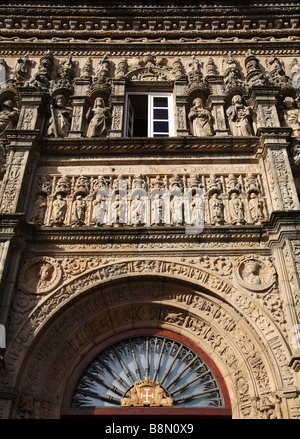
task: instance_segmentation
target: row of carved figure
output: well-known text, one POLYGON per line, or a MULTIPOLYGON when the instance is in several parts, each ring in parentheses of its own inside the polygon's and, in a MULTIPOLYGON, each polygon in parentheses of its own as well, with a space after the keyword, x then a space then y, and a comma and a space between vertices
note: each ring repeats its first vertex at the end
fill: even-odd
MULTIPOLYGON (((251 107, 244 104, 241 95, 235 95, 232 99, 232 104, 226 111, 230 129, 232 135, 237 136, 250 136, 255 133, 256 117, 251 107)), ((51 115, 48 122, 46 136, 51 137, 59 138, 67 137, 69 131, 71 127, 71 110, 66 107, 66 101, 64 95, 58 95, 50 105, 51 115)), ((86 134, 87 138, 103 137, 107 135, 111 122, 111 115, 110 108, 106 107, 103 97, 96 97, 93 107, 90 107, 86 114, 86 119, 88 123, 86 134)), ((191 132, 193 136, 214 136, 214 119, 210 110, 204 107, 202 98, 195 98, 189 112, 188 117, 191 124, 191 132)), ((291 128, 293 136, 300 137, 300 99, 296 100, 292 97, 286 97, 283 102, 285 107, 280 116, 281 126, 291 128)), ((12 100, 7 100, 2 105, 2 110, 0 113, 0 133, 4 133, 7 128, 12 128, 14 122, 18 117, 18 111, 15 109, 12 100)), ((23 120, 23 128, 29 128, 32 119, 30 111, 27 113, 28 126, 23 120)), ((270 127, 275 125, 270 120, 270 127)))
MULTIPOLYGON (((239 64, 230 54, 224 61, 223 95, 229 94, 232 98, 226 112, 231 134, 237 136, 247 136, 255 134, 257 126, 257 117, 251 106, 247 105, 243 98, 249 91, 249 86, 262 86, 275 85, 285 90, 279 109, 281 126, 292 128, 292 136, 300 136, 300 65, 295 59, 292 65, 292 79, 286 76, 283 63, 276 56, 270 57, 267 61, 269 72, 266 78, 263 74, 256 56, 248 52, 245 62, 247 69, 246 82, 243 78, 239 64)), ((172 68, 168 67, 168 59, 155 57, 149 55, 139 60, 136 68, 130 71, 126 60, 120 62, 117 71, 117 77, 126 78, 132 81, 138 81, 151 80, 155 87, 155 81, 170 81, 176 79, 186 78, 185 94, 189 97, 188 102, 192 101, 187 112, 190 125, 190 133, 195 136, 213 136, 215 122, 213 111, 207 107, 206 100, 211 92, 208 77, 214 78, 218 74, 217 67, 211 58, 207 65, 207 75, 204 79, 201 69, 201 63, 195 57, 191 57, 186 75, 182 62, 178 59, 174 62, 172 68)), ((74 91, 74 63, 70 57, 62 63, 58 71, 58 81, 50 80, 53 61, 53 55, 49 52, 41 58, 38 71, 32 79, 25 84, 25 79, 29 62, 28 58, 19 59, 15 68, 13 80, 4 82, 8 87, 26 85, 36 89, 50 92, 50 100, 48 104, 48 121, 45 135, 51 137, 66 137, 71 128, 73 111, 70 97, 74 91)), ((90 78, 89 87, 90 92, 97 90, 90 107, 86 112, 84 118, 87 125, 85 132, 86 137, 103 137, 107 135, 112 121, 112 108, 108 107, 112 83, 111 62, 105 57, 100 63, 95 76, 91 76, 91 60, 88 60, 82 73, 82 78, 90 78)), ((12 99, 3 101, 0 116, 0 134, 6 129, 13 127, 18 117, 18 112, 12 99)), ((33 110, 29 109, 22 123, 22 129, 30 129, 33 110)), ((274 127, 276 123, 271 112, 266 126, 274 127)))
POLYGON ((240 225, 248 223, 253 224, 260 224, 262 220, 267 219, 267 211, 261 183, 260 176, 251 174, 237 176, 232 174, 226 176, 220 176, 212 175, 208 177, 174 175, 170 177, 166 176, 146 177, 141 175, 133 177, 73 177, 40 177, 37 186, 32 208, 31 221, 38 225, 57 226, 70 225, 74 226, 91 225, 99 226, 110 225, 119 226, 123 224, 134 225, 158 225, 162 224, 181 225, 199 225, 205 222, 209 224, 221 225, 226 223, 240 225))

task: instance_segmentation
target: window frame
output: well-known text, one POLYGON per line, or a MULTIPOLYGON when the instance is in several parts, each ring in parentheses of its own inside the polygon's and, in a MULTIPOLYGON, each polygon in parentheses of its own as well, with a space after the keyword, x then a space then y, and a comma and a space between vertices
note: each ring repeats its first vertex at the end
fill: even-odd
POLYGON ((139 91, 127 91, 125 97, 125 116, 124 137, 136 137, 129 135, 129 121, 131 117, 130 110, 130 95, 148 95, 147 107, 148 105, 147 112, 148 117, 147 122, 147 137, 171 137, 175 136, 174 109, 174 97, 173 92, 156 92, 149 91, 145 92, 139 91), (154 121, 161 121, 154 118, 154 97, 163 97, 167 99, 168 119, 167 120, 169 124, 168 135, 164 135, 164 133, 160 132, 155 132, 153 127, 154 121))

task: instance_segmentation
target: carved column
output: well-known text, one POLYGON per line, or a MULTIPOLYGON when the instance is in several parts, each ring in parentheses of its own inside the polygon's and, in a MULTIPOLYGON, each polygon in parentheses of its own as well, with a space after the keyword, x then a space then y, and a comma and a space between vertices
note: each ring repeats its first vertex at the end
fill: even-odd
POLYGON ((184 91, 184 87, 186 87, 186 80, 176 80, 174 89, 176 102, 175 119, 176 122, 175 129, 178 136, 189 136, 189 130, 187 124, 187 112, 188 100, 184 91))
POLYGON ((87 109, 87 95, 90 84, 90 79, 76 79, 74 86, 74 95, 70 99, 72 103, 73 111, 71 128, 68 134, 68 137, 83 137, 85 129, 85 116, 87 109))
POLYGON ((285 212, 275 212, 271 217, 270 223, 267 227, 271 227, 270 234, 270 242, 278 275, 278 286, 283 301, 288 330, 287 334, 291 350, 290 365, 297 373, 300 369, 300 292, 300 252, 299 237, 300 231, 299 212, 291 212, 288 217, 285 212))
POLYGON ((271 200, 273 211, 287 211, 300 209, 300 205, 287 151, 289 144, 290 129, 282 128, 281 129, 276 106, 277 102, 278 87, 253 87, 250 100, 253 106, 253 111, 256 116, 257 135, 261 136, 261 141, 264 160, 263 166, 265 166, 265 175, 268 182, 269 190, 272 195, 271 200))
POLYGON ((25 214, 27 209, 34 171, 36 164, 36 149, 40 138, 40 134, 43 130, 45 120, 44 115, 45 103, 44 99, 47 95, 43 92, 32 89, 20 89, 21 105, 21 112, 16 130, 10 130, 6 131, 9 155, 7 162, 6 170, 0 194, 0 225, 2 249, 1 260, 0 299, 0 307, 1 311, 0 316, 1 322, 5 326, 9 308, 14 292, 17 273, 16 267, 18 267, 24 244, 24 240, 22 236, 25 225, 25 214))
POLYGON ((263 148, 263 152, 265 171, 265 175, 268 182, 269 190, 272 195, 271 200, 273 211, 294 211, 300 209, 300 205, 298 196, 292 172, 287 150, 289 143, 287 140, 288 136, 287 130, 279 129, 270 130, 262 129, 260 130, 263 148))
POLYGON ((230 132, 227 126, 226 121, 225 110, 226 106, 225 97, 223 94, 223 77, 219 76, 208 76, 206 78, 209 83, 212 90, 212 94, 208 97, 208 105, 210 106, 212 114, 214 121, 214 131, 215 135, 220 136, 227 136, 230 132))
POLYGON ((126 80, 122 79, 113 79, 112 83, 112 87, 113 91, 110 100, 112 111, 112 123, 111 128, 109 132, 108 137, 123 137, 123 127, 125 104, 125 88, 126 80))

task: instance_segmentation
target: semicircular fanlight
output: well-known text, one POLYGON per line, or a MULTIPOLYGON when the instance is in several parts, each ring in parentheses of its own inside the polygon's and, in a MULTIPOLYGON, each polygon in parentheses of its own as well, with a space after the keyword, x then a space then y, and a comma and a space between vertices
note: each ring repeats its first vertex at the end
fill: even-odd
POLYGON ((72 407, 140 406, 217 407, 224 407, 224 403, 221 390, 218 383, 211 370, 199 355, 180 342, 161 336, 138 336, 128 338, 110 346, 98 354, 91 362, 82 374, 74 390, 72 401, 72 407))

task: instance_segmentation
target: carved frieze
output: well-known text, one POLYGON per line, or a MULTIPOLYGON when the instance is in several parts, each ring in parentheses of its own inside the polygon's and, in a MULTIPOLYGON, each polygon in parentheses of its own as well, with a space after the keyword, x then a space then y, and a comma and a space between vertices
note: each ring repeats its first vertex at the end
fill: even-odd
POLYGON ((41 223, 40 218, 44 218, 44 225, 54 225, 59 226, 72 224, 71 215, 80 203, 86 214, 81 213, 80 225, 113 226, 146 224, 151 225, 163 224, 192 225, 203 219, 208 224, 257 224, 268 217, 266 202, 260 175, 249 174, 243 175, 200 175, 143 175, 143 184, 137 184, 139 176, 130 175, 76 176, 50 176, 46 178, 50 190, 46 193, 40 189, 41 179, 38 180, 33 199, 31 218, 37 218, 36 223, 41 223), (106 181, 104 185, 100 184, 100 179, 106 181))

